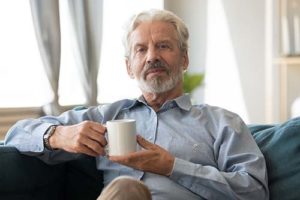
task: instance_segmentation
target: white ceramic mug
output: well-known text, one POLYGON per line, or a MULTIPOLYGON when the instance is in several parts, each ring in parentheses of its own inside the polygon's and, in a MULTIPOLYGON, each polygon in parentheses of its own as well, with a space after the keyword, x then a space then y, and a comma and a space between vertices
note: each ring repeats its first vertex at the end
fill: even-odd
POLYGON ((136 121, 133 119, 122 119, 118 120, 115 120, 107 121, 106 124, 108 136, 108 155, 113 156, 125 155, 131 152, 135 152, 137 150, 136 133, 136 121))

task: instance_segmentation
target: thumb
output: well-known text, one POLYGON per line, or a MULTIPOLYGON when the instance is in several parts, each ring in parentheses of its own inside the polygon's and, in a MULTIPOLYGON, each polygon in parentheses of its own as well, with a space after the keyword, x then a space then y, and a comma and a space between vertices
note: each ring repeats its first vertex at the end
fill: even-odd
POLYGON ((155 149, 155 147, 156 145, 148 141, 141 136, 139 135, 137 135, 137 141, 139 145, 145 149, 155 149))

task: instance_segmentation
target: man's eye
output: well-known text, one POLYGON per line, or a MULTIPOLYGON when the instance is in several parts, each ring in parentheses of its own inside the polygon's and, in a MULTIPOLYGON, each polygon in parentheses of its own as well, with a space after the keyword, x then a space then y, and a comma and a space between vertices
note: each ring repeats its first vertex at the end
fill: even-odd
POLYGON ((159 45, 158 45, 160 49, 165 49, 170 47, 166 44, 161 44, 159 45))
POLYGON ((138 47, 136 51, 140 53, 144 52, 146 49, 141 47, 139 49, 138 47))

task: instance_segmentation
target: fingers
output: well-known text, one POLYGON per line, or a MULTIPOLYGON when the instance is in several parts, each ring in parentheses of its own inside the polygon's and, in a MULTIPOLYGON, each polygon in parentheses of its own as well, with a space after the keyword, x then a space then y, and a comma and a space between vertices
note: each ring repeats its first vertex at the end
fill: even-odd
POLYGON ((106 130, 106 126, 97 122, 90 121, 86 121, 86 123, 88 123, 90 127, 90 128, 99 133, 103 135, 105 134, 106 130))
POLYGON ((85 154, 90 156, 97 157, 99 154, 94 151, 90 150, 92 149, 86 148, 82 148, 81 153, 85 154))
POLYGON ((121 164, 127 163, 134 162, 134 161, 143 159, 147 153, 146 151, 138 151, 136 152, 128 153, 128 154, 121 156, 108 156, 109 160, 116 162, 123 163, 121 164))
POLYGON ((137 141, 139 145, 145 149, 148 149, 153 150, 157 148, 158 146, 148 141, 141 136, 139 135, 137 135, 137 141))
POLYGON ((85 136, 91 140, 93 140, 100 144, 103 147, 105 147, 107 144, 106 138, 104 137, 106 129, 104 126, 99 123, 90 121, 85 121, 80 124, 78 132, 84 136, 85 136))
POLYGON ((106 128, 102 125, 100 123, 89 121, 85 121, 84 123, 83 121, 81 128, 82 128, 81 131, 83 137, 79 140, 83 145, 83 149, 87 148, 87 149, 83 151, 88 151, 84 153, 86 153, 89 155, 105 155, 105 151, 104 149, 107 144, 107 143, 106 139, 104 135, 105 135, 106 128))
POLYGON ((140 144, 147 148, 148 149, 127 154, 123 156, 109 156, 109 160, 139 170, 158 174, 168 176, 170 175, 172 171, 175 158, 169 152, 158 146, 149 142, 143 138, 141 137, 137 137, 140 144))
POLYGON ((148 161, 143 160, 149 158, 149 156, 147 154, 151 153, 146 150, 147 151, 141 151, 130 153, 126 155, 122 156, 110 156, 108 157, 110 161, 114 162, 130 167, 134 168, 138 170, 144 170, 143 166, 146 165, 145 162, 149 162, 148 161))
POLYGON ((85 121, 79 124, 68 126, 61 126, 57 127, 57 134, 55 134, 51 137, 54 142, 54 146, 52 147, 57 147, 65 150, 69 152, 79 153, 83 153, 92 156, 105 155, 104 147, 108 144, 106 140, 105 135, 106 128, 99 123, 90 121, 85 121))
POLYGON ((80 151, 85 153, 89 155, 95 156, 102 155, 102 156, 105 155, 105 151, 103 146, 97 142, 93 140, 89 140, 88 138, 82 138, 80 141, 79 139, 80 143, 78 145, 77 149, 81 150, 80 151))

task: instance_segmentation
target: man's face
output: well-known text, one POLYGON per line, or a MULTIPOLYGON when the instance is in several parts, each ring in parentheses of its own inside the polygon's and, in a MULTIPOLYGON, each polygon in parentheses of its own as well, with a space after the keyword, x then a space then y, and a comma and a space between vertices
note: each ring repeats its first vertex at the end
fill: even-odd
POLYGON ((188 62, 188 57, 186 52, 182 52, 179 48, 178 39, 174 26, 168 23, 156 21, 154 22, 145 22, 139 25, 132 33, 130 39, 130 54, 128 59, 126 62, 128 72, 131 78, 136 78, 142 91, 145 92, 156 93, 160 93, 175 89, 182 87, 182 72, 187 68, 188 62))

